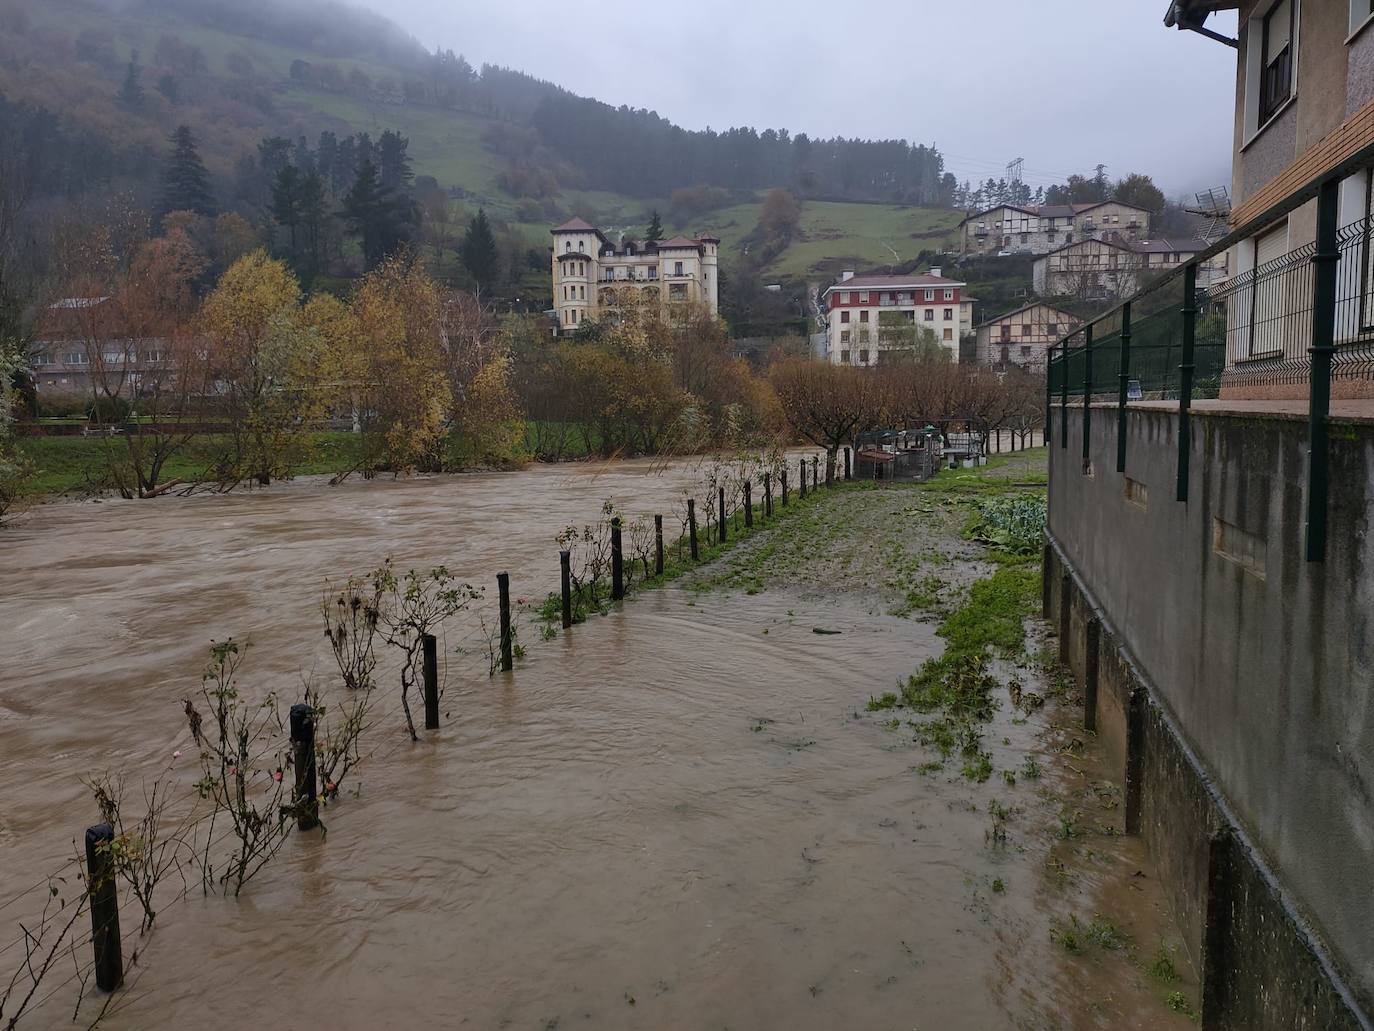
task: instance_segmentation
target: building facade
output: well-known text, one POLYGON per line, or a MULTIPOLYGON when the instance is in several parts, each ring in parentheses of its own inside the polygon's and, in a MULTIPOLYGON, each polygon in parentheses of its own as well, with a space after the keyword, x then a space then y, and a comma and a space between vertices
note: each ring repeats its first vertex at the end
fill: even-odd
POLYGON ((931 341, 946 349, 954 360, 958 360, 960 339, 972 332, 972 298, 963 297, 964 282, 943 277, 938 266, 926 273, 901 276, 856 276, 848 270, 822 294, 826 323, 827 359, 833 363, 860 366, 878 365, 884 353, 909 350, 931 341))
MULTIPOLYGON (((1033 284, 1036 294, 1042 297, 1072 297, 1083 300, 1122 299, 1140 289, 1155 275, 1172 270, 1208 248, 1206 241, 1199 239, 1172 240, 1146 239, 1131 241, 1089 239, 1065 245, 1037 259, 1033 266, 1033 284)), ((1199 285, 1205 287, 1225 278, 1225 257, 1218 257, 1199 268, 1199 285)))
POLYGON ((1149 236, 1150 212, 1115 200, 1091 204, 1022 206, 1002 205, 969 215, 959 224, 961 255, 1044 254, 1068 244, 1087 239, 1106 239, 1129 241, 1149 236))
POLYGON ((999 371, 1008 371, 1013 368, 1042 372, 1046 369, 1048 351, 1067 333, 1073 332, 1081 321, 1070 313, 1046 303, 1037 301, 975 326, 977 340, 975 358, 977 363, 988 365, 999 371))
POLYGON ((715 316, 719 309, 719 239, 713 236, 688 237, 680 236, 656 243, 640 244, 628 240, 617 246, 600 230, 578 217, 553 230, 552 278, 556 333, 565 335, 574 333, 582 323, 606 317, 625 301, 631 291, 672 311, 673 306, 703 305, 715 316))
POLYGON ((117 388, 121 396, 136 396, 142 391, 144 380, 157 381, 168 374, 170 357, 165 340, 150 338, 130 338, 123 329, 110 297, 74 297, 62 299, 49 306, 39 321, 35 340, 30 346, 27 359, 36 391, 46 398, 90 398, 100 389, 117 388))

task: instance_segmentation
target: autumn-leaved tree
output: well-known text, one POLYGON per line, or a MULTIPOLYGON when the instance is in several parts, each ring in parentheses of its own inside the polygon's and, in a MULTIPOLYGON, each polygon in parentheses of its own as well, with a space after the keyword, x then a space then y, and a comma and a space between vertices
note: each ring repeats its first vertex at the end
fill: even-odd
POLYGON ((202 308, 202 327, 212 345, 223 409, 230 425, 229 446, 220 457, 220 481, 231 485, 249 477, 266 486, 273 478, 289 475, 308 445, 310 431, 318 428, 327 412, 327 396, 321 376, 324 353, 323 342, 302 323, 299 284, 287 265, 258 250, 236 261, 220 280, 202 308))
POLYGON ((833 482, 837 452, 858 433, 874 428, 880 419, 883 411, 881 385, 876 372, 817 360, 790 360, 775 365, 770 371, 770 378, 785 417, 795 433, 826 451, 826 482, 833 482))
POLYGON ((360 282, 352 302, 358 352, 353 362, 362 371, 358 381, 360 423, 364 442, 363 455, 370 468, 384 468, 398 474, 417 468, 434 468, 438 463, 446 420, 452 404, 443 337, 443 307, 439 288, 418 263, 403 255, 386 260, 360 282))

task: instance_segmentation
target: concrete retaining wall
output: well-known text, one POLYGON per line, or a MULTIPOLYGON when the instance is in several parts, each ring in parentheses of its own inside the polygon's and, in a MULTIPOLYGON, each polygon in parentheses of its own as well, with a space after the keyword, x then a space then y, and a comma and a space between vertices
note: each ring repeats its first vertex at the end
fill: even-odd
POLYGON ((1374 543, 1368 535, 1374 501, 1374 425, 1333 426, 1330 540, 1325 563, 1303 561, 1306 423, 1273 417, 1195 416, 1188 502, 1175 501, 1177 415, 1159 411, 1130 411, 1126 473, 1115 472, 1115 411, 1094 408, 1089 471, 1082 462, 1081 410, 1070 410, 1067 447, 1051 444, 1050 543, 1045 552, 1045 611, 1061 632, 1061 654, 1083 686, 1086 726, 1095 728, 1126 781, 1128 831, 1141 833, 1170 890, 1177 919, 1204 980, 1204 1026, 1232 1028, 1363 1028, 1374 991, 1374 796, 1374 543))

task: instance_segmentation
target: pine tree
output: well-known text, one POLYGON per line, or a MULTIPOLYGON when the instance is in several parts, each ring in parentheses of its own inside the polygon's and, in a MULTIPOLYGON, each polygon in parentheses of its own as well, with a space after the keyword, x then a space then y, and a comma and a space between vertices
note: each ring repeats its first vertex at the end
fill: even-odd
POLYGON ((139 53, 136 48, 132 53, 126 69, 126 74, 119 95, 119 100, 122 106, 131 111, 141 110, 144 104, 145 96, 140 80, 141 70, 139 63, 139 53))
POLYGON ((360 238, 366 266, 371 271, 409 238, 413 224, 414 204, 406 198, 399 198, 382 184, 377 166, 370 160, 364 159, 360 164, 353 185, 344 199, 342 212, 351 232, 360 238))
POLYGON ((651 221, 648 228, 645 239, 646 245, 651 244, 655 244, 662 240, 663 236, 663 228, 659 213, 655 208, 651 213, 651 221))
POLYGON ((271 213, 276 222, 288 228, 290 236, 290 252, 294 260, 298 253, 298 227, 302 221, 301 198, 301 179, 297 168, 292 165, 285 165, 277 174, 272 189, 271 213))
POLYGON ((483 291, 490 291, 496 279, 498 254, 496 242, 484 209, 479 209, 478 213, 471 221, 465 233, 460 252, 463 263, 483 291))
POLYGON ((216 213, 210 186, 208 173, 196 150, 196 140, 189 126, 180 125, 169 139, 174 148, 162 175, 161 212, 165 214, 172 211, 185 210, 208 216, 216 213))
POLYGON ((299 189, 299 212, 308 258, 308 267, 302 271, 302 278, 310 281, 319 270, 321 237, 328 214, 327 193, 324 181, 319 172, 313 170, 301 179, 299 189))

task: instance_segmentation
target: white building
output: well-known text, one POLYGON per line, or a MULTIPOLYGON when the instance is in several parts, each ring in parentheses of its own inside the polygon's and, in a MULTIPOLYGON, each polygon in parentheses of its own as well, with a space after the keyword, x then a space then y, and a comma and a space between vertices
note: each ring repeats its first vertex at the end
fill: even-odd
POLYGON ((949 351, 952 360, 958 361, 960 339, 972 332, 972 298, 963 297, 964 282, 942 277, 940 267, 932 267, 929 273, 898 276, 856 276, 849 270, 821 296, 827 310, 827 357, 831 362, 859 366, 877 365, 881 353, 913 347, 924 335, 949 351))
POLYGON ((1105 201, 1094 203, 1028 206, 1002 205, 971 214, 960 223, 960 250, 962 255, 999 254, 1045 254, 1065 245, 1089 239, 1115 240, 1125 242, 1148 236, 1151 215, 1147 210, 1117 201, 1105 201))
POLYGON ((552 260, 553 298, 558 333, 571 334, 585 321, 598 319, 615 308, 628 290, 650 295, 664 306, 704 304, 714 316, 719 310, 719 239, 713 236, 690 238, 679 236, 654 244, 637 244, 629 240, 619 249, 598 229, 582 219, 576 218, 552 230, 554 240, 552 260))

